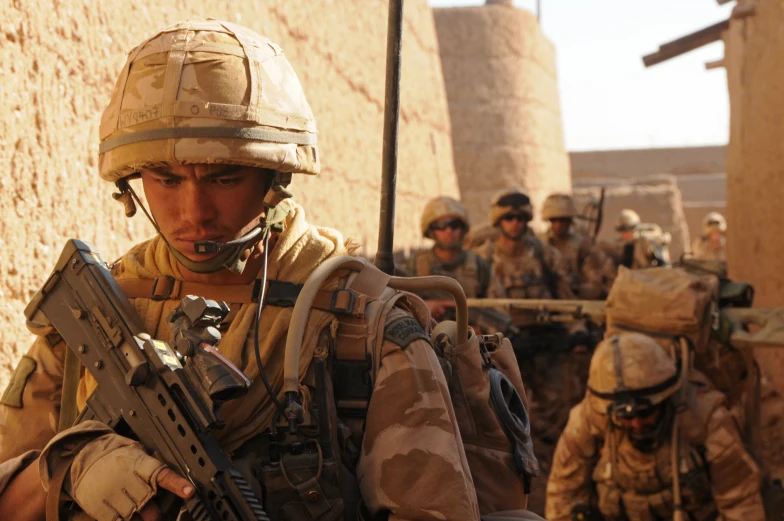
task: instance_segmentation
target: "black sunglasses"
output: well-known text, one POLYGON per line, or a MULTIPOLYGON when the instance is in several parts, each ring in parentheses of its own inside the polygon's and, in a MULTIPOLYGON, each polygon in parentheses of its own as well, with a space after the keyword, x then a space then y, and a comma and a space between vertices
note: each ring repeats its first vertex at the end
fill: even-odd
POLYGON ((461 220, 457 219, 450 220, 438 223, 433 223, 430 227, 431 230, 440 230, 438 231, 445 230, 446 228, 457 229, 465 229, 465 224, 461 220))
POLYGON ((528 220, 525 215, 519 214, 506 214, 501 217, 501 220, 509 222, 516 220, 523 222, 527 222, 528 220))
POLYGON ((562 217, 558 218, 549 219, 551 223, 560 223, 567 224, 572 222, 572 218, 562 217))

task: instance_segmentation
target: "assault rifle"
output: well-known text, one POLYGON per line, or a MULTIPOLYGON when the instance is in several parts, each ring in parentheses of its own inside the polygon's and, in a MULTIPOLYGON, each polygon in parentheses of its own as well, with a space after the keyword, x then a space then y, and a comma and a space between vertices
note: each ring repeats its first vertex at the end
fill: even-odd
POLYGON ((140 320, 102 260, 89 244, 71 239, 66 245, 51 275, 24 311, 28 321, 45 326, 52 325, 98 384, 77 421, 96 420, 106 424, 119 434, 136 439, 157 458, 193 483, 196 493, 184 503, 194 521, 269 521, 259 501, 241 475, 221 449, 211 430, 223 426, 219 411, 221 403, 245 395, 251 382, 214 348, 221 335, 211 325, 219 323, 229 310, 225 305, 188 296, 170 318, 175 332, 176 352, 167 343, 153 339, 144 331, 140 320))

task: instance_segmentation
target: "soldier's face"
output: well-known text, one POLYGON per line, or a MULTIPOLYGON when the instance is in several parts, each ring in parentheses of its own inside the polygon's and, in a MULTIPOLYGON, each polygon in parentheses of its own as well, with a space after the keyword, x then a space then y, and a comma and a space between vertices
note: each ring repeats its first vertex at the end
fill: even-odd
POLYGON ((197 164, 179 166, 163 167, 141 172, 144 189, 151 211, 162 233, 170 245, 193 261, 204 261, 217 254, 197 254, 194 250, 194 241, 207 240, 227 242, 240 237, 256 226, 264 210, 263 201, 269 173, 258 168, 230 165, 197 164))
POLYGON ((566 235, 569 231, 570 227, 572 223, 572 220, 567 218, 558 218, 550 220, 552 232, 556 235, 561 236, 566 235))
POLYGON ((460 244, 465 233, 465 225, 458 219, 449 217, 436 221, 431 227, 433 237, 438 243, 445 244, 460 244))
POLYGON ((634 230, 628 230, 624 231, 621 231, 620 234, 621 240, 625 242, 629 242, 633 241, 635 237, 635 233, 634 230))
POLYGON ((625 418, 618 417, 613 419, 619 426, 633 434, 642 435, 652 430, 660 420, 662 412, 658 407, 651 410, 650 414, 625 418))
POLYGON ((518 238, 522 236, 526 231, 528 219, 522 214, 518 213, 511 213, 503 216, 500 221, 500 225, 502 230, 507 237, 518 238))

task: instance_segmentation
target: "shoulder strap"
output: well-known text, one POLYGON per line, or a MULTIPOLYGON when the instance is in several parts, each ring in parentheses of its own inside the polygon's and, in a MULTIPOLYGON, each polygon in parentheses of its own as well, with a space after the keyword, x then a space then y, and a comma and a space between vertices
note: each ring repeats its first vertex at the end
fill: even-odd
MULTIPOLYGON (((210 300, 224 301, 230 303, 241 303, 258 302, 262 282, 257 279, 250 285, 212 285, 178 280, 168 276, 161 276, 154 279, 128 278, 116 281, 127 298, 147 298, 155 301, 168 300, 179 300, 186 295, 198 295, 210 300)), ((320 290, 317 294, 312 306, 317 309, 338 314, 361 316, 364 306, 364 297, 355 289, 337 289, 335 290, 320 290)), ((293 307, 304 285, 272 279, 267 281, 265 304, 280 307, 293 307)))

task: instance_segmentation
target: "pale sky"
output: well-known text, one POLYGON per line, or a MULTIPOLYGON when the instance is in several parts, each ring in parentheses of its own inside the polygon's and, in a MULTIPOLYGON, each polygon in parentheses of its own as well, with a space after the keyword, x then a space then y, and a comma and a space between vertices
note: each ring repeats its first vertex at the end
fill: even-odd
MULTIPOLYGON (((647 69, 643 67, 642 56, 656 51, 660 45, 728 18, 734 2, 720 7, 715 0, 540 0, 542 5, 542 29, 555 46, 566 147, 570 151, 581 150, 637 148, 726 144, 728 139, 729 109, 725 69, 705 70, 704 63, 723 58, 724 44, 717 42, 647 69)), ((484 0, 428 0, 433 7, 483 5, 484 0)), ((535 11, 536 0, 515 0, 516 6, 535 11)))

